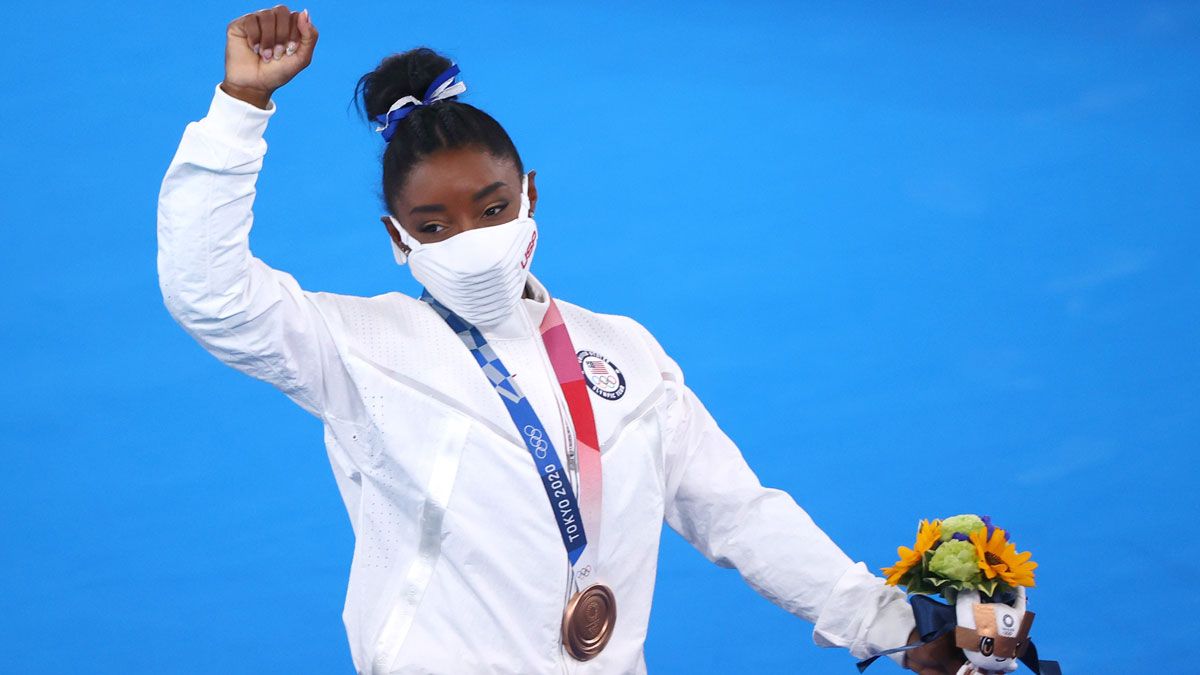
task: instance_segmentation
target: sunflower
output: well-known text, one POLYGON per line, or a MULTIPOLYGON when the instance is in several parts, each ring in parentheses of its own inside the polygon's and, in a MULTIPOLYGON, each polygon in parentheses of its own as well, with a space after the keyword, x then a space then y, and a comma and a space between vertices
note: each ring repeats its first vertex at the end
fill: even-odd
POLYGON ((970 541, 975 545, 979 566, 989 580, 999 577, 1001 581, 1012 586, 1035 586, 1033 570, 1039 565, 1029 560, 1032 552, 1017 553, 1015 545, 1007 540, 1006 532, 1001 529, 994 529, 989 537, 988 528, 979 528, 969 534, 970 541))
POLYGON ((941 539, 941 520, 928 521, 922 520, 920 524, 914 549, 902 546, 897 548, 897 552, 900 558, 895 565, 881 569, 887 577, 887 584, 896 585, 903 576, 920 563, 924 554, 936 543, 941 539))

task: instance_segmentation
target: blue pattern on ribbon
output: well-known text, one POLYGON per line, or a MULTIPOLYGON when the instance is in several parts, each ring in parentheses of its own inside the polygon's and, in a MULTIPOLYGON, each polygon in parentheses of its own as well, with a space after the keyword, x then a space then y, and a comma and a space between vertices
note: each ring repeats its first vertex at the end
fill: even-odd
POLYGON ((441 304, 425 290, 420 297, 441 316, 469 350, 505 405, 536 466, 554 514, 569 561, 573 566, 586 548, 587 541, 579 508, 566 471, 559 461, 554 445, 528 400, 479 330, 441 304))

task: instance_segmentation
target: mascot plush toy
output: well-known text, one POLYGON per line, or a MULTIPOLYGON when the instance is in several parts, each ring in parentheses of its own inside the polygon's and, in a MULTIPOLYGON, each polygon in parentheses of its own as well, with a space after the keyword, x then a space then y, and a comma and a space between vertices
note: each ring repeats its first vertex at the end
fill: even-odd
POLYGON ((955 630, 955 642, 967 658, 967 663, 962 666, 957 675, 973 675, 999 672, 1006 673, 1017 669, 1019 657, 1024 656, 1029 646, 1028 635, 1035 614, 1026 610, 1026 595, 1024 587, 1017 587, 1017 596, 1013 605, 995 602, 983 603, 977 590, 959 591, 955 604, 957 623, 955 630))

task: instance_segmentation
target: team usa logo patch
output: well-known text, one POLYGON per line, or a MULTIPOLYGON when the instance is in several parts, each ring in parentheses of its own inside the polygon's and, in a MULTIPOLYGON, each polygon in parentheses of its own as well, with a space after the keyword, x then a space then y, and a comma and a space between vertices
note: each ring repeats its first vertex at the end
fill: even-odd
POLYGON ((605 357, 593 351, 581 350, 576 354, 589 388, 597 395, 608 400, 616 400, 622 397, 626 390, 625 379, 620 369, 605 357))

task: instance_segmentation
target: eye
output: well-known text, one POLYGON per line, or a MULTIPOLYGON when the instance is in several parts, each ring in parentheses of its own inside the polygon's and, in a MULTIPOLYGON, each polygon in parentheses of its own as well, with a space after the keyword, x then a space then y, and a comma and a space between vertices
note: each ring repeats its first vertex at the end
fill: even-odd
POLYGON ((493 205, 486 209, 483 215, 486 217, 493 217, 500 214, 507 208, 508 204, 507 202, 493 205))
POLYGON ((419 229, 419 232, 431 234, 437 233, 445 229, 445 226, 432 222, 423 224, 419 229))

